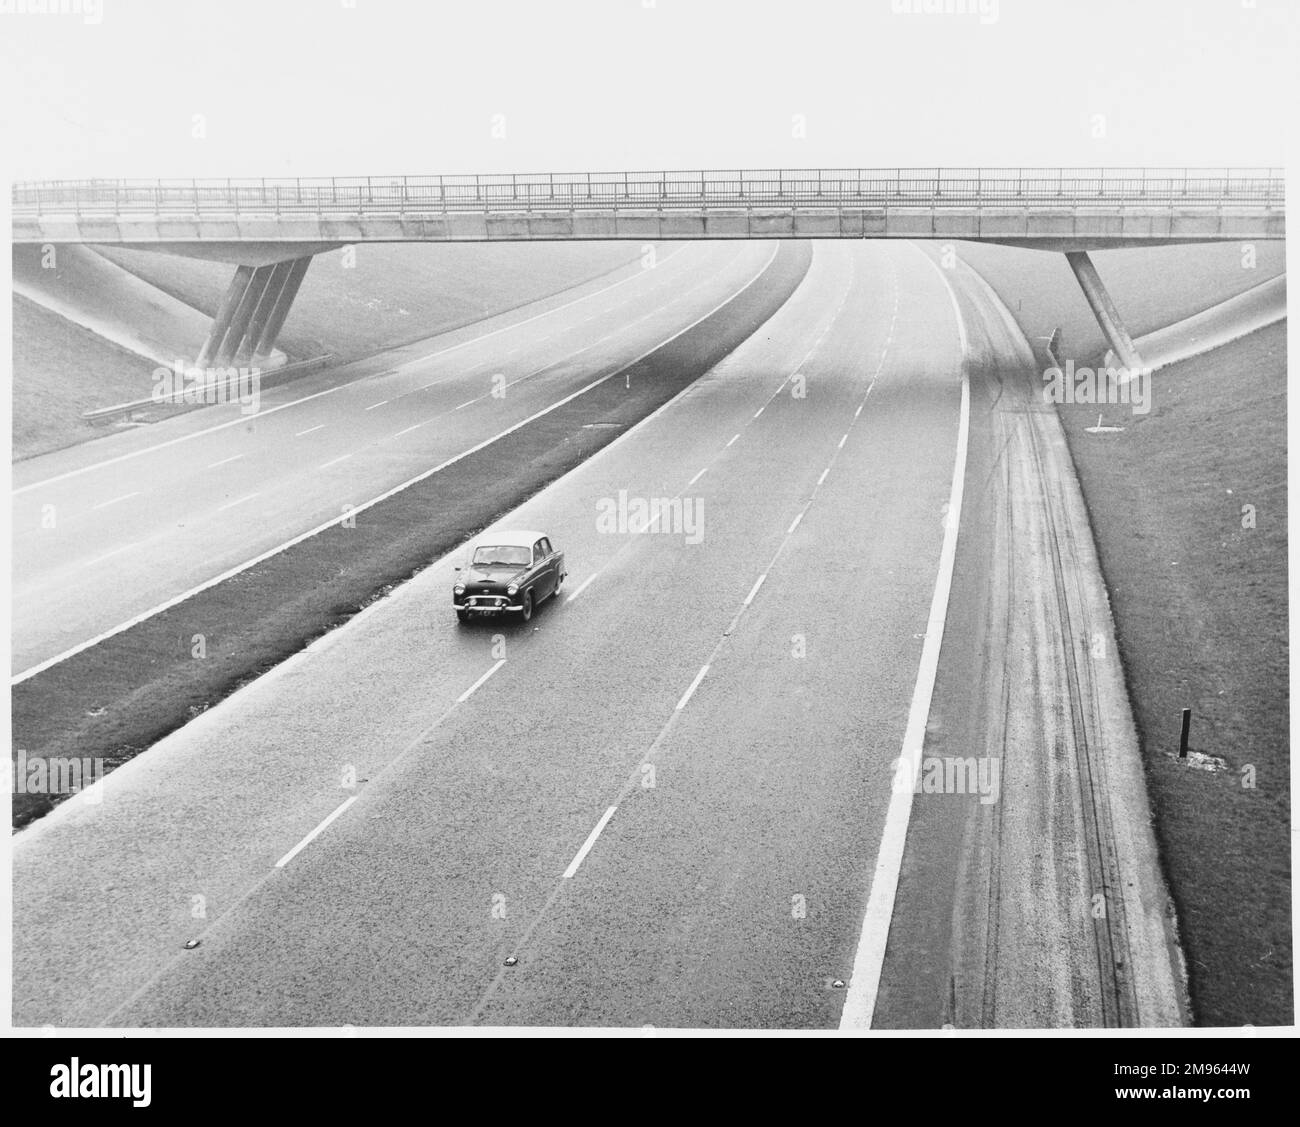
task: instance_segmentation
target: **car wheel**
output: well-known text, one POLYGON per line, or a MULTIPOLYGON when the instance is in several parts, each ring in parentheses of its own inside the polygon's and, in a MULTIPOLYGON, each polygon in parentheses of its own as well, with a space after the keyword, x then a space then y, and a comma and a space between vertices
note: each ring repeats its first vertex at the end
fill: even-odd
POLYGON ((470 616, 468 611, 457 607, 456 614, 457 618, 460 623, 465 623, 469 621, 470 616))
POLYGON ((533 592, 530 590, 524 592, 522 600, 522 608, 520 613, 522 621, 526 622, 531 619, 533 612, 533 592))

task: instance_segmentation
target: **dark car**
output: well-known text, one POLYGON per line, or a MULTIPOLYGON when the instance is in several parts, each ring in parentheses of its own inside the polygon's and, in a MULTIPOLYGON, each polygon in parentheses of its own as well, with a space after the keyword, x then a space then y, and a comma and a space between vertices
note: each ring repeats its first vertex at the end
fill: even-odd
POLYGON ((492 616, 516 612, 525 622, 530 619, 536 606, 558 592, 566 575, 564 554, 555 549, 546 535, 536 531, 506 530, 486 534, 472 549, 467 565, 456 568, 459 573, 453 591, 453 603, 458 619, 464 623, 474 616, 492 616))

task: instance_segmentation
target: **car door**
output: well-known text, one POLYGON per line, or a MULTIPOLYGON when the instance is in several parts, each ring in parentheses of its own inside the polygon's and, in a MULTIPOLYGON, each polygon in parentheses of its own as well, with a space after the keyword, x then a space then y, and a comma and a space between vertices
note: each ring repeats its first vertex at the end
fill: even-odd
POLYGON ((537 573, 535 601, 540 602, 554 593, 556 582, 555 565, 548 539, 544 537, 536 542, 533 549, 535 569, 537 573))

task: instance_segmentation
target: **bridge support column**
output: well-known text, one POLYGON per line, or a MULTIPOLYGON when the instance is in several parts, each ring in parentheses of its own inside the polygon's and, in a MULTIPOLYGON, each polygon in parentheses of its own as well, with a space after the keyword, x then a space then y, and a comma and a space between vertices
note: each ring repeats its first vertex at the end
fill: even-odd
POLYGON ((268 314, 259 332, 252 342, 252 353, 254 361, 268 357, 274 348, 277 338, 313 257, 308 255, 279 265, 287 268, 277 288, 274 276, 267 292, 275 287, 275 295, 268 314))
POLYGON ((1136 370, 1142 367, 1141 359, 1131 338, 1119 315, 1118 311, 1086 251, 1074 251, 1064 253, 1109 344, 1122 366, 1130 370, 1136 370))
MULTIPOLYGON (((239 300, 224 337, 217 350, 215 364, 219 367, 231 366, 239 350, 275 268, 272 264, 253 268, 252 273, 239 300)), ((245 268, 241 266, 237 271, 237 279, 239 272, 245 268)))
POLYGON ((241 265, 236 268, 235 274, 215 314, 212 326, 196 362, 197 367, 205 368, 213 364, 220 350, 223 341, 229 330, 233 316, 241 301, 253 276, 255 267, 241 265))
POLYGON ((236 366, 242 367, 247 366, 252 358, 255 345, 263 333, 284 283, 292 267, 292 260, 274 264, 270 268, 260 298, 255 308, 246 331, 234 351, 233 362, 236 366))

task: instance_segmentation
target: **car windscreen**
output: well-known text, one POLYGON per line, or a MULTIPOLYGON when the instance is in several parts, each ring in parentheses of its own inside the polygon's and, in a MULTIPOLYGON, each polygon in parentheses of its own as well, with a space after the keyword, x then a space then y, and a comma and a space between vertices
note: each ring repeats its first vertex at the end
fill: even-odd
POLYGON ((472 560, 473 566, 481 567, 500 566, 527 566, 531 561, 531 551, 529 547, 511 546, 480 546, 475 551, 472 560))

